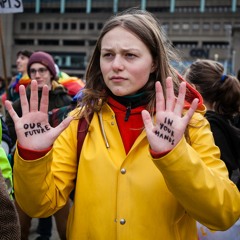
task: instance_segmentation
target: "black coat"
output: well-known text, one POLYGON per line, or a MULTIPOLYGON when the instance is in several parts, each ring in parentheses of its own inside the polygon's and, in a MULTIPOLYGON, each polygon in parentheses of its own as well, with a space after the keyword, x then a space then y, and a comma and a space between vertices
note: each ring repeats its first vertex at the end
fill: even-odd
POLYGON ((214 139, 216 144, 219 148, 221 153, 221 157, 220 157, 225 163, 228 169, 230 178, 232 176, 233 170, 239 169, 240 167, 240 129, 236 128, 226 116, 218 114, 218 113, 211 111, 207 111, 206 115, 205 115, 210 124, 211 130, 213 133, 214 139))

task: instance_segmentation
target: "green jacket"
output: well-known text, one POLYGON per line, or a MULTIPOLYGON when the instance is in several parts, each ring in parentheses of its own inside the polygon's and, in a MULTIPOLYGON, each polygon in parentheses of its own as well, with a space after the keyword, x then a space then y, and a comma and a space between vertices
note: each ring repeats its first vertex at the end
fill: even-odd
POLYGON ((13 193, 13 188, 12 173, 12 169, 9 161, 4 150, 1 145, 2 139, 2 129, 1 120, 0 122, 0 168, 2 172, 2 174, 4 178, 7 185, 7 188, 10 195, 13 193))

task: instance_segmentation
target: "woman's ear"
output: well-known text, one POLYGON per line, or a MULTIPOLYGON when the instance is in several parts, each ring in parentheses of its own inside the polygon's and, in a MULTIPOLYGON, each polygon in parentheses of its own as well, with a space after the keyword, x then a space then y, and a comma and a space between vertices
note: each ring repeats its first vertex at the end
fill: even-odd
POLYGON ((151 69, 151 73, 153 73, 156 69, 156 65, 153 61, 151 69))

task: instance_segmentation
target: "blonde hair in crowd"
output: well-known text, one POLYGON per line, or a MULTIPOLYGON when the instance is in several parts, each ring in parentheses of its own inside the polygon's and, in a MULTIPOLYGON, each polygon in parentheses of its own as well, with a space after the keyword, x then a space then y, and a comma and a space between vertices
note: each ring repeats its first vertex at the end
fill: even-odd
POLYGON ((172 49, 170 44, 166 38, 158 20, 150 13, 146 11, 133 8, 118 14, 110 18, 105 24, 98 39, 87 69, 85 78, 86 80, 86 85, 83 91, 83 98, 80 104, 84 107, 82 114, 86 117, 92 112, 98 112, 106 101, 109 94, 107 87, 104 82, 100 67, 100 63, 101 43, 104 35, 114 28, 119 26, 131 32, 141 40, 147 47, 152 55, 153 61, 156 67, 154 72, 150 74, 148 82, 139 92, 145 91, 149 99, 149 103, 146 109, 152 113, 155 106, 155 82, 160 81, 163 87, 164 93, 165 95, 166 79, 169 75, 173 78, 175 93, 178 94, 179 81, 175 69, 171 66, 170 61, 179 59, 172 49))

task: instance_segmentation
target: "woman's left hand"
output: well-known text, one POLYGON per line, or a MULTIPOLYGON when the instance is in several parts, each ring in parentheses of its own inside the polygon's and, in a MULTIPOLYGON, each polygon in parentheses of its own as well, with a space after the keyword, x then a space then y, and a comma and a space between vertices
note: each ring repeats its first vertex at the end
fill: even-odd
POLYGON ((187 126, 192 116, 197 108, 198 103, 198 99, 194 99, 190 107, 183 117, 182 112, 184 107, 186 90, 186 85, 185 81, 180 84, 178 97, 176 98, 174 94, 172 78, 168 77, 166 80, 166 100, 165 100, 162 88, 160 82, 156 82, 155 86, 156 88, 156 120, 154 124, 148 111, 144 110, 142 112, 142 116, 146 131, 149 143, 152 150, 159 153, 166 152, 172 150, 176 146, 183 136, 187 126))

